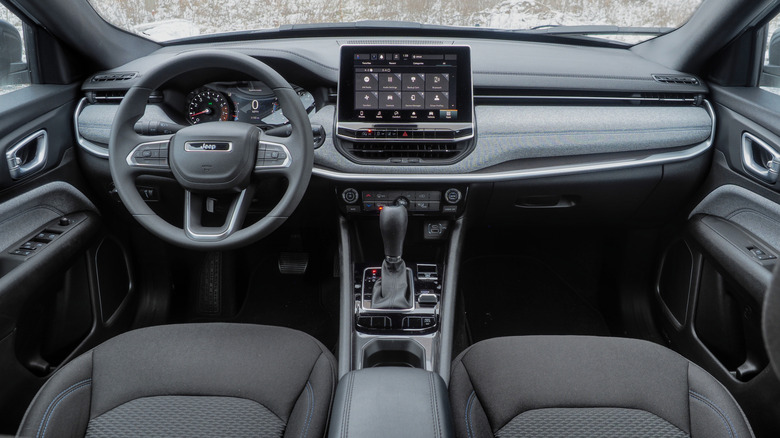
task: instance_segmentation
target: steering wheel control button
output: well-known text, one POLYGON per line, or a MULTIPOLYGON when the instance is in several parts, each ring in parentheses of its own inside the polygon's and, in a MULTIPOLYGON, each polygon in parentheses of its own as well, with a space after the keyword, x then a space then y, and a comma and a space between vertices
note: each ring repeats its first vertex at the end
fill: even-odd
POLYGON ((450 188, 452 189, 448 189, 445 193, 445 201, 451 204, 456 204, 461 200, 462 196, 461 192, 454 188, 450 188))
POLYGON ((168 168, 168 141, 159 141, 157 142, 152 142, 139 144, 128 156, 126 162, 131 166, 151 167, 160 168, 168 168))
POLYGON ((274 168, 289 167, 291 163, 289 152, 284 145, 269 142, 261 144, 258 148, 258 153, 256 163, 256 168, 260 169, 265 168, 274 168))
POLYGON ((359 195, 356 189, 352 188, 348 188, 342 192, 342 199, 348 204, 353 204, 357 202, 359 198, 359 195))

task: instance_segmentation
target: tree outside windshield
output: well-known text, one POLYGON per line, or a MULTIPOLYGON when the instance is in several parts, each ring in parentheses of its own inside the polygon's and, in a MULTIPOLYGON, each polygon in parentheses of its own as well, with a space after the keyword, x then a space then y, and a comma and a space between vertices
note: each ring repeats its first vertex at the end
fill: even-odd
MULTIPOLYGON (((88 0, 101 16, 114 25, 156 41, 166 41, 200 35, 277 28, 284 25, 322 23, 341 23, 368 20, 384 20, 417 22, 426 24, 505 29, 532 29, 540 26, 581 25, 611 25, 625 27, 662 27, 675 28, 685 23, 702 0, 88 0)), ((636 42, 653 37, 645 35, 619 38, 625 41, 636 42)))

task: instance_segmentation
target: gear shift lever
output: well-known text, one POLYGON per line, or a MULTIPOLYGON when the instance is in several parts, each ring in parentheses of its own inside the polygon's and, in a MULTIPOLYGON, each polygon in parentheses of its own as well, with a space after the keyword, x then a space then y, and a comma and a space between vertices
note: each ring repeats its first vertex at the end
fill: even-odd
POLYGON ((383 238, 385 258, 382 265, 382 276, 375 284, 373 289, 372 308, 379 309, 407 309, 413 307, 412 297, 408 283, 408 277, 405 263, 401 257, 408 221, 407 209, 402 206, 385 206, 380 212, 380 230, 383 238))

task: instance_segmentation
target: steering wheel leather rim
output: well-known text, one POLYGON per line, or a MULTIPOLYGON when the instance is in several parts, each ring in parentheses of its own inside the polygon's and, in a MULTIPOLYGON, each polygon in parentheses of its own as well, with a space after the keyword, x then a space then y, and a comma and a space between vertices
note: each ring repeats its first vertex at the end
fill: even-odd
MULTIPOLYGON (((297 94, 285 79, 274 70, 260 61, 244 54, 227 51, 204 50, 188 52, 171 58, 140 78, 139 82, 128 90, 117 111, 112 126, 109 144, 109 164, 112 178, 119 196, 130 213, 143 227, 156 236, 173 245, 190 249, 207 250, 224 250, 248 245, 268 235, 276 229, 290 216, 301 200, 308 186, 313 166, 313 143, 311 125, 307 114, 297 94), (126 161, 128 154, 140 143, 172 138, 169 136, 141 136, 135 132, 134 126, 144 113, 150 93, 175 77, 203 69, 216 69, 229 70, 244 74, 269 86, 277 97, 285 116, 291 122, 292 134, 283 140, 291 155, 287 189, 279 202, 266 216, 250 226, 235 231, 220 240, 206 241, 193 239, 183 229, 170 224, 151 210, 136 189, 135 178, 140 174, 155 174, 155 171, 142 171, 131 167, 126 161)), ((276 137, 265 136, 264 140, 277 141, 276 137)))

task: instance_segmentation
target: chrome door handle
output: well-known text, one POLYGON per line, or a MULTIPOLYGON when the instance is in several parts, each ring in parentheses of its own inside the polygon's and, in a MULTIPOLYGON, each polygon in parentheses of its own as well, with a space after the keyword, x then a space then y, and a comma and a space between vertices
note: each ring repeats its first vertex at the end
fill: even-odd
POLYGON ((780 153, 764 141, 749 133, 745 132, 742 136, 742 159, 745 170, 753 176, 760 179, 765 182, 772 184, 778 181, 778 177, 780 174, 780 153))
POLYGON ((48 136, 46 130, 39 130, 20 141, 8 149, 5 154, 10 175, 13 180, 19 180, 36 172, 45 166, 48 153, 48 136))

